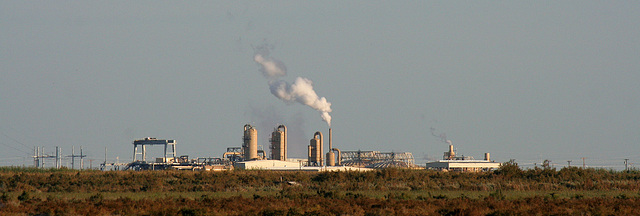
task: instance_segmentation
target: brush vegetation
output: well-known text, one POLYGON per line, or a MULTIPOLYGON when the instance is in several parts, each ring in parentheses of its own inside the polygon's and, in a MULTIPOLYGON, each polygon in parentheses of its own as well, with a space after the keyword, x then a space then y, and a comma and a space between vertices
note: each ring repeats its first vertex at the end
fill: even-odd
POLYGON ((0 168, 0 214, 91 215, 426 215, 640 215, 640 171, 618 171, 599 169, 584 169, 573 167, 557 170, 553 168, 520 169, 515 163, 506 163, 495 172, 473 173, 440 172, 427 170, 386 169, 367 172, 287 172, 248 170, 241 170, 217 172, 197 171, 83 171, 64 169, 36 169, 9 167, 0 168))

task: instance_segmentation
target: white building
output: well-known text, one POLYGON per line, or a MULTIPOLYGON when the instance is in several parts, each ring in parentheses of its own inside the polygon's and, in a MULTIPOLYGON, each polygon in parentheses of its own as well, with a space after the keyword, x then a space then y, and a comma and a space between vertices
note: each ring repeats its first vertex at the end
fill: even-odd
POLYGON ((440 160, 435 162, 430 162, 426 164, 426 169, 431 169, 453 171, 472 172, 487 171, 499 168, 501 163, 484 160, 440 160))
POLYGON ((291 161, 269 160, 254 160, 252 161, 247 161, 237 162, 233 165, 238 169, 257 170, 284 171, 312 171, 316 172, 325 171, 371 171, 375 169, 355 167, 345 166, 301 166, 305 161, 301 160, 297 162, 291 161))
POLYGON ((279 168, 298 169, 301 167, 301 163, 299 162, 284 161, 276 160, 253 160, 251 161, 247 161, 237 162, 234 164, 235 168, 242 169, 249 169, 247 170, 256 169, 270 169, 279 168))
POLYGON ((449 144, 449 152, 444 152, 443 160, 432 162, 426 163, 426 168, 444 171, 452 171, 471 172, 488 171, 499 168, 501 164, 490 160, 490 153, 485 153, 485 160, 476 160, 471 157, 457 156, 456 155, 452 144, 449 144))

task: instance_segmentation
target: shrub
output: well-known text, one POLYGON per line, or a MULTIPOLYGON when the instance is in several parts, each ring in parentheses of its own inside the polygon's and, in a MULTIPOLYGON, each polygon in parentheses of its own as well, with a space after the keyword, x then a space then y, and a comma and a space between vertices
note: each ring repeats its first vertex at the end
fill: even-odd
POLYGON ((502 164, 501 164, 500 168, 493 172, 497 175, 502 176, 506 178, 517 178, 522 176, 523 172, 515 161, 513 159, 509 161, 502 164))
POLYGON ((16 198, 20 201, 26 201, 30 199, 31 198, 29 193, 26 191, 24 191, 16 198))

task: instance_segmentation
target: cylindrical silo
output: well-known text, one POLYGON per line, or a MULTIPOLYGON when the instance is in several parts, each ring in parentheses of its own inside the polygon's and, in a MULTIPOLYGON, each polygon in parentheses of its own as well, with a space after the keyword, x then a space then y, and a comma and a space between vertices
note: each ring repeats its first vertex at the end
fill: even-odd
POLYGON ((258 159, 257 148, 257 130, 250 125, 251 124, 247 124, 244 126, 243 147, 244 159, 245 161, 258 159))
POLYGON ((286 159, 286 138, 286 128, 284 125, 280 125, 278 128, 274 129, 274 132, 272 133, 271 144, 271 159, 274 160, 280 160, 285 161, 286 159))
POLYGON ((322 137, 322 133, 318 131, 314 134, 314 138, 310 140, 310 144, 309 149, 310 151, 308 157, 309 155, 309 164, 311 165, 315 165, 322 166, 322 144, 323 142, 322 137))
POLYGON ((490 161, 490 153, 485 153, 485 158, 483 158, 487 161, 490 161))
POLYGON ((326 159, 327 163, 326 161, 327 166, 335 166, 335 153, 330 151, 326 155, 327 158, 326 159))
POLYGON ((319 144, 319 140, 314 138, 310 140, 308 155, 308 161, 310 166, 317 165, 318 161, 317 160, 317 149, 319 144))

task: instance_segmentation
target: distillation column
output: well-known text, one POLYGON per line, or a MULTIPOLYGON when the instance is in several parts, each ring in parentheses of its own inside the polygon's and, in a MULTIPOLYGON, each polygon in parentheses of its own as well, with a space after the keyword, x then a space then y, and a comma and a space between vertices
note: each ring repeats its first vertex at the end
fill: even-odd
POLYGON ((277 160, 286 161, 287 159, 287 131, 286 126, 282 125, 281 125, 276 128, 272 134, 271 140, 271 159, 273 160, 277 160))
POLYGON ((308 157, 309 165, 313 165, 322 166, 323 142, 322 133, 318 131, 314 134, 314 138, 310 140, 310 144, 308 147, 308 157))
POLYGON ((258 159, 257 148, 257 131, 254 127, 247 123, 244 127, 243 145, 241 146, 243 147, 244 159, 245 161, 258 159))

